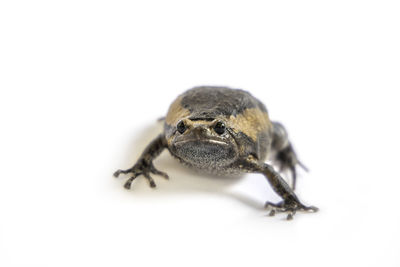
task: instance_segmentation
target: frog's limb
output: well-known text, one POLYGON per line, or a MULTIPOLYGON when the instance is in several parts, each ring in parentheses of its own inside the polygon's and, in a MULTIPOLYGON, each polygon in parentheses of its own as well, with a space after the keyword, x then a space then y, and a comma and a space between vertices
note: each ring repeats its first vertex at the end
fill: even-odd
POLYGON ((135 165, 128 169, 124 170, 117 170, 114 174, 115 177, 118 177, 121 173, 126 174, 131 173, 132 175, 126 182, 124 186, 126 189, 130 189, 133 181, 136 178, 140 175, 142 175, 148 180, 151 187, 157 187, 154 181, 150 175, 150 173, 160 175, 167 179, 169 178, 167 174, 156 169, 153 164, 153 160, 167 147, 167 143, 165 138, 163 134, 160 134, 157 138, 152 141, 145 149, 135 165))
POLYGON ((297 164, 303 168, 304 170, 309 171, 299 160, 288 138, 287 132, 283 125, 277 122, 273 122, 273 132, 272 149, 275 156, 274 160, 280 164, 281 170, 289 170, 292 175, 292 187, 295 191, 297 174, 296 171, 296 166, 297 164))
POLYGON ((293 217, 298 210, 305 211, 310 211, 314 212, 318 211, 318 208, 311 206, 307 206, 300 202, 300 201, 294 192, 290 187, 280 175, 279 173, 275 171, 271 165, 264 163, 259 163, 251 157, 242 165, 247 171, 251 172, 255 172, 263 174, 271 185, 273 190, 284 200, 276 204, 268 202, 266 203, 266 207, 271 209, 270 215, 273 216, 277 212, 283 212, 287 213, 287 219, 289 220, 293 219, 293 217))

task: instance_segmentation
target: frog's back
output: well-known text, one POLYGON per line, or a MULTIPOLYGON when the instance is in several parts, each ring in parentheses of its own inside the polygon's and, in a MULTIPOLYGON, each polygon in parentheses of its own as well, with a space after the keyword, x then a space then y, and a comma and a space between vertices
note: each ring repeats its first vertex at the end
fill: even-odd
POLYGON ((233 89, 225 87, 205 86, 193 88, 187 91, 182 95, 181 102, 182 107, 189 110, 191 115, 190 119, 213 119, 219 116, 229 117, 232 116, 236 116, 242 113, 247 109, 256 108, 263 112, 267 113, 265 106, 248 92, 238 89, 233 89))

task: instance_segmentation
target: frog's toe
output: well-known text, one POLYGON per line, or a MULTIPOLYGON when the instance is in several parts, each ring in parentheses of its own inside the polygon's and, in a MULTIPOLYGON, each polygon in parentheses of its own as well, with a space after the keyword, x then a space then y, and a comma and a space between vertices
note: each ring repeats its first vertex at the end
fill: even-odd
POLYGON ((156 186, 155 182, 148 172, 144 172, 143 174, 148 181, 151 188, 155 188, 156 186))
POLYGON ((159 175, 165 178, 165 179, 169 179, 169 177, 167 173, 160 171, 153 166, 155 165, 151 165, 150 167, 150 171, 154 174, 159 175))
POLYGON ((124 187, 124 188, 129 190, 130 188, 131 190, 131 185, 134 179, 136 179, 139 174, 134 174, 125 182, 124 187))
POLYGON ((128 169, 124 170, 120 169, 114 172, 113 176, 117 178, 118 178, 121 173, 123 174, 127 174, 128 173, 133 172, 133 168, 128 169))

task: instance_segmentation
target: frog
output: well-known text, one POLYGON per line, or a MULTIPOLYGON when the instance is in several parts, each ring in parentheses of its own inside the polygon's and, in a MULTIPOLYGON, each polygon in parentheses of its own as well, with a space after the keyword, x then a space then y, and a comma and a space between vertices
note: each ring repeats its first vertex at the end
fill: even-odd
POLYGON ((306 168, 300 161, 289 138, 286 128, 279 122, 270 120, 266 106, 259 100, 247 91, 223 86, 197 86, 186 91, 177 97, 170 106, 166 115, 163 119, 164 123, 162 132, 152 141, 148 144, 135 164, 130 169, 118 169, 113 176, 118 177, 122 174, 130 174, 123 187, 130 189, 134 180, 140 176, 146 178, 151 188, 155 188, 156 184, 151 174, 159 175, 169 180, 168 174, 159 170, 154 166, 153 162, 166 148, 171 155, 185 165, 205 173, 225 176, 249 173, 258 173, 265 177, 275 192, 282 200, 278 203, 266 202, 265 207, 270 210, 269 215, 274 216, 277 212, 286 213, 286 220, 292 220, 297 211, 310 212, 317 212, 318 208, 314 206, 308 206, 301 202, 295 192, 297 174, 296 167, 306 168), (291 187, 282 176, 285 171, 291 173, 291 187), (267 158, 273 163, 266 163, 267 158), (278 172, 276 166, 280 167, 278 172))

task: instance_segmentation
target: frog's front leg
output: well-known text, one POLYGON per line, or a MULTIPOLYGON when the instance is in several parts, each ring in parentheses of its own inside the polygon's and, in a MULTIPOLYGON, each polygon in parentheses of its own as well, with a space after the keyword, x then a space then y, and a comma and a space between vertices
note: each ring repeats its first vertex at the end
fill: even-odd
POLYGON ((283 200, 279 203, 275 204, 268 202, 266 203, 266 207, 272 207, 270 214, 272 217, 277 212, 283 212, 287 213, 287 220, 291 220, 295 214, 297 210, 306 211, 310 211, 314 212, 318 211, 318 208, 313 206, 307 206, 300 202, 300 201, 294 192, 290 187, 280 175, 280 174, 273 169, 273 167, 268 164, 264 163, 260 163, 251 157, 242 165, 247 172, 254 172, 263 174, 271 185, 273 189, 283 200))
POLYGON ((163 134, 160 134, 157 138, 152 141, 145 149, 135 165, 128 169, 124 170, 117 170, 114 174, 115 177, 118 177, 121 173, 126 174, 131 173, 132 175, 126 182, 124 186, 126 189, 130 189, 133 181, 136 178, 140 175, 143 175, 148 180, 150 185, 153 189, 156 185, 150 174, 151 173, 163 176, 164 178, 169 179, 167 174, 156 169, 153 164, 153 160, 167 147, 167 143, 165 138, 163 134))

